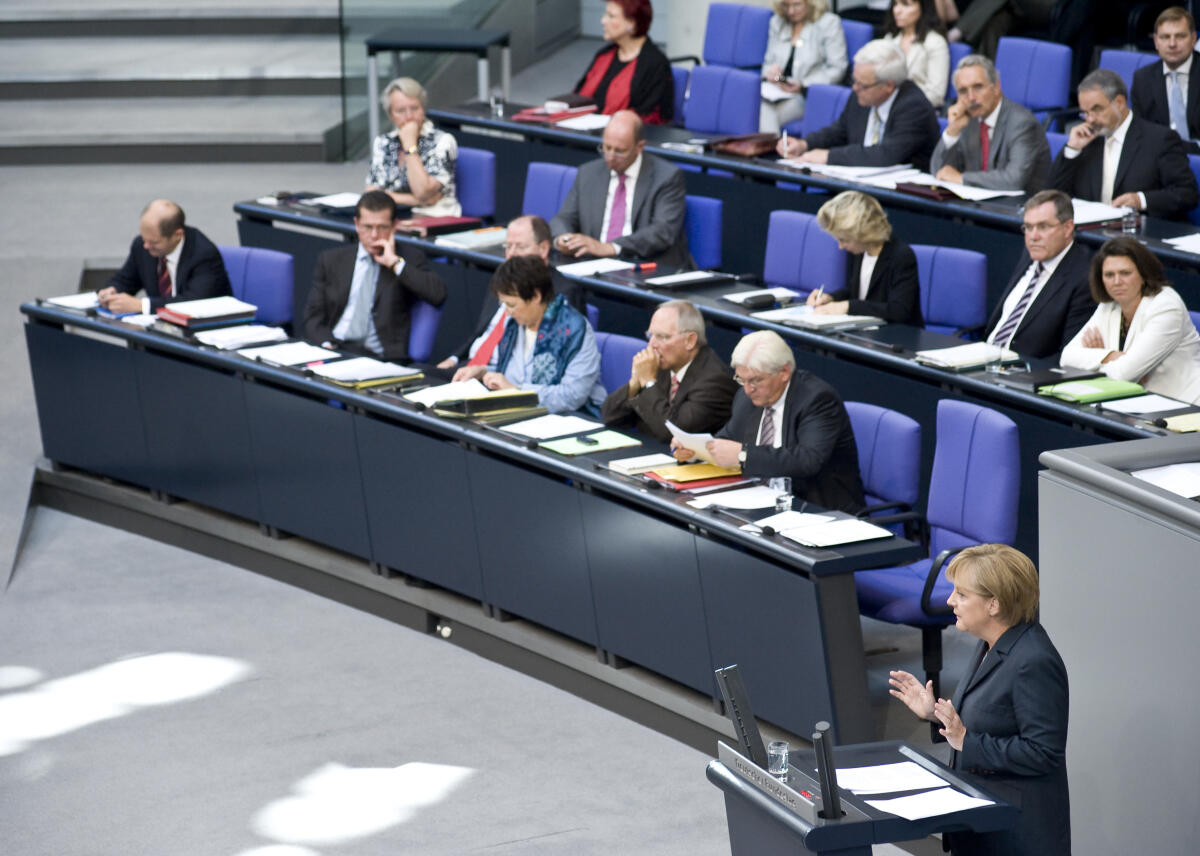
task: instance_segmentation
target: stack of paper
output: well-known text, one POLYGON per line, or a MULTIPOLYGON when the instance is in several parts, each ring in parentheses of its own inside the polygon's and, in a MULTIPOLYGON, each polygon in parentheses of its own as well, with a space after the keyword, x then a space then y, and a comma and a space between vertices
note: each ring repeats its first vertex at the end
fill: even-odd
POLYGON ((1165 242, 1170 244, 1182 251, 1200 255, 1200 232, 1174 238, 1168 238, 1165 242))
POLYGON ((504 426, 503 431, 540 440, 593 431, 605 427, 600 423, 572 415, 549 414, 504 426))
POLYGON ((249 359, 258 360, 277 365, 292 366, 335 359, 339 356, 338 352, 301 342, 291 342, 261 347, 238 349, 238 354, 249 359))
POLYGON ((247 347, 254 344, 283 341, 289 337, 281 328, 254 324, 250 324, 197 332, 195 339, 203 344, 225 350, 234 350, 247 347))
POLYGON ((1077 227, 1121 220, 1128 209, 1120 207, 1116 207, 1093 201, 1073 198, 1074 221, 1077 227))
POLYGON ((631 269, 635 267, 635 263, 612 258, 599 258, 565 264, 558 265, 557 270, 561 273, 574 276, 593 276, 600 273, 631 269))
POLYGON ((850 518, 824 523, 817 523, 780 531, 782 536, 807 546, 822 548, 862 541, 893 537, 893 532, 862 520, 850 518))
POLYGON ((368 357, 359 357, 323 364, 312 369, 314 374, 345 386, 361 387, 381 385, 423 375, 419 369, 410 368, 391 362, 384 362, 368 357))
POLYGON ((612 115, 597 113, 589 113, 564 119, 555 123, 556 127, 585 132, 605 128, 610 120, 612 115))
POLYGON ((915 357, 917 361, 934 367, 961 370, 984 367, 989 364, 996 363, 1019 361, 1020 357, 1016 352, 980 341, 951 347, 917 351, 915 357))
POLYGON ((439 245, 463 249, 472 249, 503 244, 506 240, 507 232, 505 227, 496 226, 439 235, 433 241, 439 245))
POLYGON ((799 299, 800 293, 784 287, 771 287, 771 288, 751 290, 743 292, 737 292, 721 295, 722 299, 741 305, 747 300, 762 295, 770 295, 776 302, 785 303, 799 299))
POLYGON ((641 441, 637 439, 613 430, 605 430, 587 435, 566 437, 541 443, 541 447, 562 455, 571 456, 601 452, 641 445, 641 441))
POLYGON ((675 460, 672 456, 662 453, 655 453, 610 461, 607 466, 612 470, 627 475, 633 475, 643 473, 664 466, 671 465, 675 460))
POLYGON ((304 204, 332 208, 352 208, 356 206, 361 196, 360 192, 342 192, 329 195, 312 197, 301 200, 304 204))
POLYGON ((489 391, 477 378, 469 380, 451 383, 431 387, 405 394, 404 398, 409 401, 431 407, 439 401, 444 401, 469 398, 488 395, 489 391))
POLYGON ((43 301, 47 304, 66 309, 80 311, 96 308, 99 304, 96 292, 86 292, 48 298, 43 301))

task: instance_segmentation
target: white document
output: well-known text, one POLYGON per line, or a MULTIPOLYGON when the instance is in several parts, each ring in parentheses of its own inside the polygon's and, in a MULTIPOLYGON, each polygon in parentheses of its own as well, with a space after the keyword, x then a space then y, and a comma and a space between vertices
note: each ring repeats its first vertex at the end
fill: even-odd
POLYGON ((612 258, 599 258, 565 264, 558 265, 557 270, 561 273, 576 276, 592 276, 599 273, 631 269, 635 267, 635 263, 612 258))
POLYGON ((1118 413, 1139 415, 1159 413, 1188 407, 1190 403, 1173 399, 1157 394, 1150 393, 1143 395, 1102 403, 1102 409, 1118 413))
POLYGON ((540 440, 593 431, 604 428, 603 424, 577 416, 556 414, 548 414, 504 426, 501 430, 507 432, 540 440))
POLYGON ((703 509, 715 505, 730 509, 741 510, 754 510, 774 507, 778 492, 766 486, 760 485, 717 492, 687 501, 692 508, 703 509))
POLYGON ((947 781, 912 761, 904 761, 895 763, 864 767, 838 768, 837 777, 839 786, 858 794, 890 793, 902 791, 947 787, 947 781))
POLYGON ((605 128, 610 120, 612 115, 598 113, 585 114, 561 120, 555 123, 556 127, 579 131, 587 131, 605 128))
POLYGON ((1084 225, 1121 220, 1128 209, 1121 207, 1116 207, 1093 201, 1073 198, 1074 221, 1077 227, 1084 225))
POLYGON ((426 388, 405 394, 404 399, 432 408, 437 401, 454 400, 472 398, 487 395, 489 391, 480 380, 473 378, 465 381, 455 382, 426 388))
POLYGON ((664 453, 654 453, 650 454, 613 460, 608 462, 609 469, 628 475, 638 474, 666 466, 670 466, 679 463, 671 456, 664 453))
POLYGON ((951 347, 917 351, 914 356, 920 362, 939 367, 950 368, 963 368, 986 365, 993 362, 1007 361, 1020 359, 1016 352, 980 341, 951 347))
POLYGON ((196 340, 204 344, 224 350, 240 349, 256 344, 284 341, 288 338, 284 330, 280 328, 256 324, 247 324, 198 332, 195 336, 196 340))
POLYGON ((799 293, 784 287, 772 287, 770 288, 731 293, 722 295, 722 299, 741 305, 748 299, 761 295, 771 295, 778 302, 786 302, 799 299, 799 293))
POLYGON ((774 309, 752 312, 750 316, 777 323, 786 324, 808 316, 812 314, 812 308, 806 304, 801 303, 774 309))
POLYGON ((692 282, 702 282, 709 279, 727 279, 727 276, 703 270, 699 270, 658 276, 646 279, 645 282, 650 285, 675 285, 692 282))
POLYGON ((1173 238, 1169 238, 1164 241, 1174 246, 1179 250, 1190 253, 1200 255, 1200 232, 1173 238))
POLYGON ((313 374, 332 380, 353 383, 384 378, 403 377, 420 373, 420 369, 410 368, 390 362, 385 362, 368 357, 357 357, 324 364, 313 368, 313 374))
POLYGON ((159 320, 156 315, 150 314, 134 313, 134 314, 114 316, 122 323, 127 324, 146 329, 159 320))
POLYGON ((840 519, 828 523, 804 526, 799 528, 780 531, 781 535, 806 546, 822 548, 869 540, 893 537, 893 532, 860 519, 840 519))
POLYGON ((1187 462, 1129 472, 1131 476, 1148 482, 1162 489, 1187 498, 1200 496, 1200 462, 1187 462))
POLYGON ((63 308, 77 310, 87 310, 98 306, 97 292, 84 292, 45 299, 45 303, 63 308))
POLYGON ((713 435, 709 433, 696 434, 687 432, 675 425, 670 420, 666 420, 665 424, 672 437, 680 445, 692 451, 694 455, 704 461, 713 463, 711 456, 707 450, 707 443, 713 439, 713 435))
POLYGON ((802 161, 798 158, 790 158, 780 162, 795 167, 808 168, 811 173, 849 181, 859 181, 888 174, 911 169, 911 164, 902 164, 882 166, 852 166, 809 163, 802 161))
POLYGON ((970 186, 960 183, 941 180, 930 174, 914 170, 908 170, 901 173, 888 174, 865 180, 869 183, 894 189, 897 182, 905 182, 944 188, 950 191, 960 198, 971 201, 982 201, 997 198, 1024 195, 1024 190, 1002 190, 970 186))
POLYGON ((330 360, 340 356, 338 352, 312 345, 305 342, 293 342, 267 346, 239 349, 238 354, 251 360, 260 359, 266 362, 278 365, 293 366, 308 363, 330 360))
POLYGON ((359 192, 342 192, 329 195, 309 198, 302 200, 304 204, 324 206, 338 208, 347 208, 356 206, 362 194, 359 192))
POLYGON ((885 800, 866 800, 867 804, 879 810, 900 816, 908 820, 915 820, 942 815, 993 804, 993 801, 968 796, 949 787, 939 789, 909 796, 885 800))
POLYGON ((256 306, 231 296, 220 296, 209 298, 174 302, 165 304, 166 309, 194 319, 216 318, 241 313, 252 313, 258 310, 256 306))
POLYGON ((754 525, 759 527, 770 526, 778 532, 780 531, 829 522, 835 519, 833 516, 793 511, 785 511, 757 521, 754 525))
POLYGON ((503 244, 507 238, 507 231, 505 227, 486 227, 439 235, 434 238, 435 244, 463 249, 472 249, 503 244))
POLYGON ((786 91, 772 81, 763 80, 761 83, 760 92, 761 98, 769 102, 774 103, 781 102, 789 99, 795 97, 795 94, 786 91))

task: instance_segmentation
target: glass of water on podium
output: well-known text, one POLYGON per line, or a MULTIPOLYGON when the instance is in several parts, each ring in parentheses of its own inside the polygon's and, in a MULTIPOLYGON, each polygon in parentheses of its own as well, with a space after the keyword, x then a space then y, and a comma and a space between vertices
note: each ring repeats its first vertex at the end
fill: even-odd
POLYGON ((767 745, 768 772, 776 778, 782 781, 786 780, 789 768, 788 764, 789 746, 786 741, 772 741, 767 745))

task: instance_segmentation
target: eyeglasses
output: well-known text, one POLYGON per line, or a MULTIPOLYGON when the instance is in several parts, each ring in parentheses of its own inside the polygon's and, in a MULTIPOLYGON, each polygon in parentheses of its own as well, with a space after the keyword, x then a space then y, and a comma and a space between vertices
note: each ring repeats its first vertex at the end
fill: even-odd
POLYGON ((629 148, 621 149, 602 144, 597 146, 597 151, 603 155, 612 155, 619 158, 624 158, 631 154, 634 150, 629 148))
POLYGON ((644 333, 647 340, 653 341, 657 341, 661 343, 669 341, 677 336, 679 332, 671 333, 655 333, 649 330, 644 333))
POLYGON ((1027 222, 1022 224, 1022 231, 1026 234, 1046 234, 1063 224, 1056 222, 1051 222, 1029 223, 1027 222))
POLYGON ((761 386, 770 380, 770 376, 763 376, 761 375, 749 378, 744 378, 735 373, 734 379, 737 384, 748 389, 757 388, 761 386))
POLYGON ((356 227, 360 231, 370 233, 391 233, 394 229, 394 223, 380 224, 355 223, 356 227))
POLYGON ((854 90, 868 90, 886 83, 888 81, 878 80, 867 84, 857 80, 852 80, 852 84, 851 88, 854 90))

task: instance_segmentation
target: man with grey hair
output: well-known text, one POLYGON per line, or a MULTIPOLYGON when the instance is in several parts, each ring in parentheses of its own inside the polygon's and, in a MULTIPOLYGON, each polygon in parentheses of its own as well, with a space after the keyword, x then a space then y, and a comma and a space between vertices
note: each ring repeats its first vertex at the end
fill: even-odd
POLYGON ((1045 186, 1050 166, 1049 146, 1039 122, 1027 108, 1003 96, 999 74, 991 60, 981 55, 971 53, 960 61, 953 76, 958 99, 948 110, 948 123, 931 157, 931 170, 939 180, 998 190, 1021 190, 1033 194, 1045 186))
MULTIPOLYGON (((858 465, 857 447, 849 418, 837 391, 813 374, 795 367, 795 357, 786 342, 774 331, 757 331, 744 336, 734 349, 731 361, 743 393, 735 396, 731 419, 706 446, 713 461, 722 466, 740 465, 743 473, 752 477, 791 477, 793 495, 821 507, 855 513, 863 508, 865 501, 858 465)), ((676 457, 685 457, 694 451, 678 448, 676 457)))
POLYGON ((854 97, 848 100, 839 118, 832 124, 801 139, 780 139, 777 152, 784 157, 799 157, 803 162, 859 166, 881 166, 909 163, 921 170, 928 170, 930 157, 939 136, 939 129, 934 109, 918 86, 908 79, 904 56, 895 44, 880 39, 866 43, 855 55, 852 74, 854 97))
POLYGON ((671 300, 661 305, 653 314, 647 333, 649 344, 633 356, 629 382, 609 395, 603 404, 602 415, 605 424, 612 426, 635 423, 639 431, 666 442, 672 436, 664 423, 668 420, 688 432, 712 433, 728 421, 737 387, 724 363, 706 342, 704 319, 695 306, 685 300, 671 300))
POLYGON ((1107 69, 1096 69, 1079 83, 1078 98, 1083 121, 1071 128, 1066 145, 1055 160, 1051 172, 1049 185, 1074 197, 1144 211, 1155 217, 1183 219, 1196 205, 1200 195, 1180 137, 1172 130, 1137 117, 1129 110, 1126 86, 1119 75, 1107 69))

